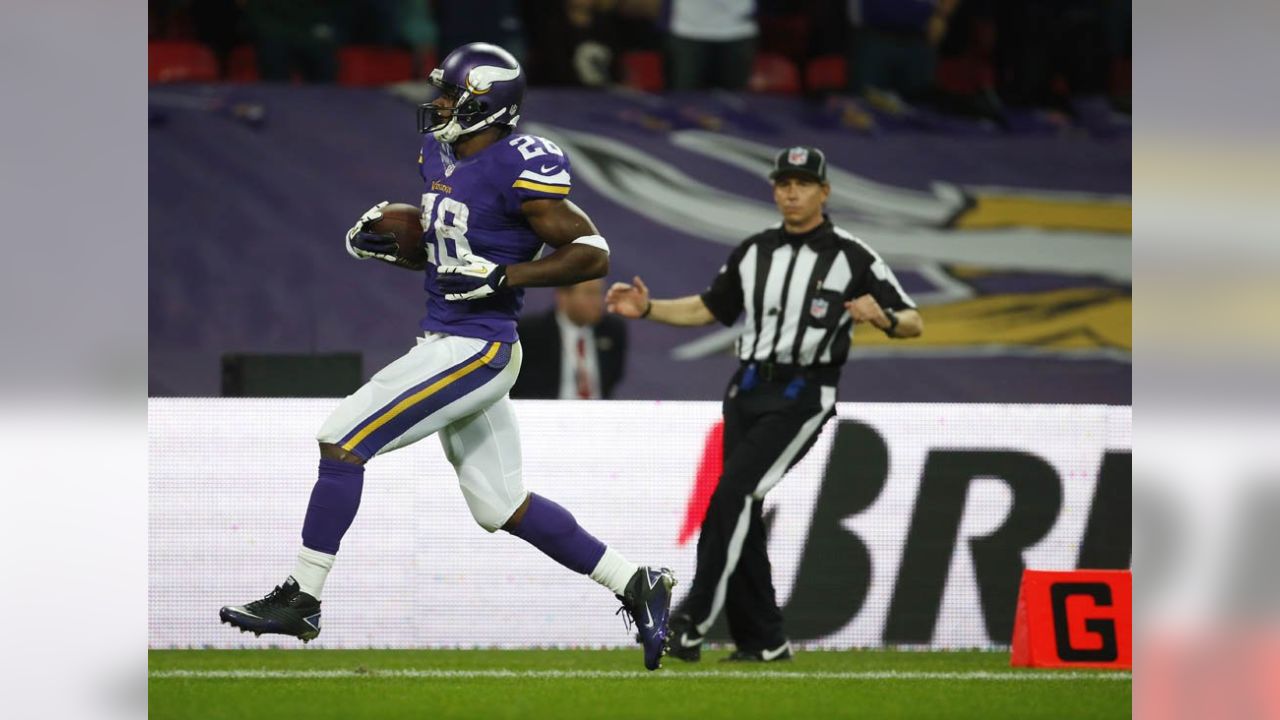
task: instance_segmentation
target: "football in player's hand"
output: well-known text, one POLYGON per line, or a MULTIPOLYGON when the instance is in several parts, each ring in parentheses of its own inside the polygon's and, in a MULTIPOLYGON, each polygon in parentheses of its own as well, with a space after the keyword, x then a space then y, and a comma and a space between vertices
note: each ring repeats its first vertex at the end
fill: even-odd
POLYGON ((395 236, 398 248, 398 257, 419 265, 426 262, 426 251, 422 241, 423 229, 421 225, 421 208, 405 203, 394 203, 381 208, 382 217, 367 227, 370 231, 382 234, 391 234, 395 236))

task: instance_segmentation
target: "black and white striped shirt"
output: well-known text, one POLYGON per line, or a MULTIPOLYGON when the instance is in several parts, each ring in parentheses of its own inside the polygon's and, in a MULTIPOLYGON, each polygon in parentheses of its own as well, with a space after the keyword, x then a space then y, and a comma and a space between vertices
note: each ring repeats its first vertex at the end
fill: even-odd
POLYGON ((883 259, 866 243, 825 219, 822 225, 805 235, 790 236, 779 225, 752 236, 737 247, 701 299, 717 320, 729 327, 745 312, 747 324, 736 345, 736 353, 742 361, 767 361, 788 365, 840 367, 846 360, 852 336, 852 319, 844 307, 844 302, 870 293, 883 308, 899 310, 916 307, 883 259))

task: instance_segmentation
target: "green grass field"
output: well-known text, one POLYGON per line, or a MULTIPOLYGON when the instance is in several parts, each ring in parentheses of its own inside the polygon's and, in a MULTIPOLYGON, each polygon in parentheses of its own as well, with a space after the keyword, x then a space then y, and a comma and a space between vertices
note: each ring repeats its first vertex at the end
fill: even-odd
POLYGON ((642 670, 639 648, 625 651, 453 651, 333 650, 157 651, 150 652, 149 710, 151 718, 521 718, 687 718, 694 720, 795 717, 837 717, 1105 718, 1129 717, 1132 686, 1128 673, 1014 670, 1008 667, 1007 654, 978 652, 933 653, 880 651, 800 652, 792 662, 759 666, 716 662, 728 652, 710 651, 697 665, 666 658, 664 668, 651 674, 642 670))

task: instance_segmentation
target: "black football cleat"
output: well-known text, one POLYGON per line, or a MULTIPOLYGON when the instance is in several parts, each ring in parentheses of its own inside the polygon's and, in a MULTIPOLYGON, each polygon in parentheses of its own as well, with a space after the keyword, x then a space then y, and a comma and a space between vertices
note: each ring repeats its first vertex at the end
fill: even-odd
POLYGON ((721 662, 771 662, 790 661, 793 657, 789 640, 775 649, 767 649, 755 651, 751 651, 738 649, 728 656, 722 659, 721 662))
POLYGON ((288 635, 301 639, 304 643, 318 636, 320 630, 321 602, 307 593, 301 591, 297 582, 290 576, 283 585, 278 586, 265 597, 242 606, 229 606, 221 608, 219 615, 222 622, 229 624, 245 632, 251 632, 258 636, 265 633, 288 635))
POLYGON ((701 646, 704 638, 697 633, 689 616, 684 614, 677 614, 672 617, 670 624, 670 637, 668 651, 668 655, 687 662, 698 662, 701 658, 701 646))
POLYGON ((617 596, 623 605, 619 612, 625 611, 629 617, 628 628, 633 624, 637 631, 637 641, 644 647, 644 665, 650 671, 661 668, 661 658, 667 649, 671 596, 671 589, 677 583, 670 569, 640 567, 630 580, 623 595, 617 596))

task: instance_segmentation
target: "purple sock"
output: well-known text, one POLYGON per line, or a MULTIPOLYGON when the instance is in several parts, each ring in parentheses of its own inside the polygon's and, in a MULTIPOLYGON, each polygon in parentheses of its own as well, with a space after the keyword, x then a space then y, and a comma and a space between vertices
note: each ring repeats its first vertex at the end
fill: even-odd
POLYGON ((593 570, 605 552, 605 545, 580 527, 571 513, 559 504, 530 492, 528 507, 521 521, 512 533, 528 542, 553 559, 570 569, 581 574, 588 574, 593 570))
POLYGON ((364 466, 326 458, 322 458, 319 465, 318 478, 311 494, 302 531, 303 545, 310 549, 329 554, 337 554, 342 538, 352 523, 360 504, 363 482, 364 466))

